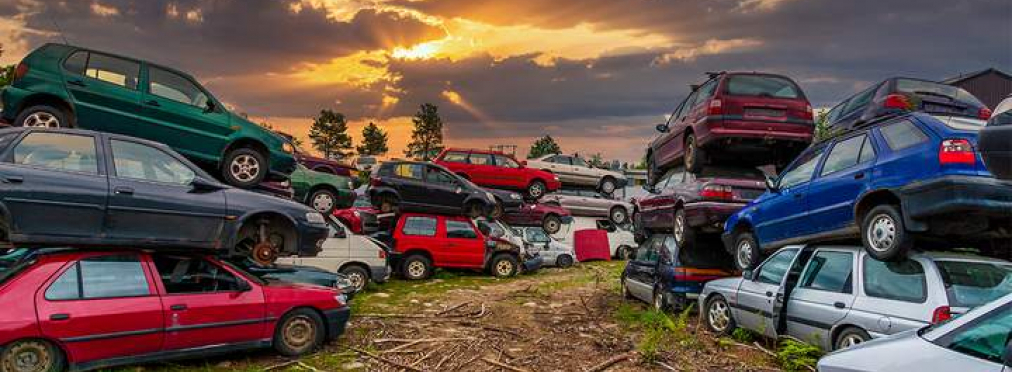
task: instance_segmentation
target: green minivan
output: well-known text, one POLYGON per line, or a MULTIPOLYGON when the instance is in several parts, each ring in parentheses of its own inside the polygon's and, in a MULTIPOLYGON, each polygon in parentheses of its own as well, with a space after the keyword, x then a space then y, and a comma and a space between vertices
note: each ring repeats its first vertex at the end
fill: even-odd
POLYGON ((285 180, 296 168, 293 147, 280 136, 228 110, 192 77, 185 73, 145 61, 63 44, 46 44, 28 54, 15 69, 13 82, 0 93, 3 108, 0 119, 16 126, 70 127, 124 134, 164 143, 195 162, 209 169, 227 183, 237 187, 250 188, 265 180, 285 180))

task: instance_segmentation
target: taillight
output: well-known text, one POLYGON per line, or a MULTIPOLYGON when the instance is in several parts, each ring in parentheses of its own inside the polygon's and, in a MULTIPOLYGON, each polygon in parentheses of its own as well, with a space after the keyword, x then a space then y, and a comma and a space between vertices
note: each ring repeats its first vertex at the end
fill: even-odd
POLYGON ((806 120, 813 120, 814 116, 813 109, 811 105, 806 105, 802 118, 806 120))
POLYGON ((888 108, 906 110, 910 110, 911 106, 906 96, 899 94, 891 94, 886 97, 882 107, 888 108))
POLYGON ((939 162, 942 164, 975 164, 976 158, 972 145, 967 139, 947 139, 942 141, 939 151, 939 162))
POLYGON ((387 257, 387 253, 385 250, 381 249, 379 249, 378 258, 382 259, 386 259, 387 257))
POLYGON ((702 198, 706 199, 710 199, 731 200, 734 198, 733 194, 733 190, 731 186, 717 185, 705 185, 701 190, 699 194, 702 198))
POLYGON ((709 115, 720 115, 722 112, 722 101, 719 99, 712 99, 709 103, 707 113, 709 115))
POLYGON ((986 107, 982 107, 979 111, 978 113, 978 117, 983 120, 987 120, 991 118, 992 112, 993 111, 986 107))
POLYGON ((378 177, 372 177, 370 180, 370 185, 375 187, 376 186, 381 186, 381 179, 378 177))
POLYGON ((942 306, 937 308, 933 311, 932 318, 932 324, 938 324, 952 319, 951 310, 949 306, 942 306))
POLYGON ((26 75, 29 71, 29 69, 28 65, 23 62, 22 62, 17 65, 17 66, 14 71, 14 73, 12 81, 16 81, 20 79, 26 75))

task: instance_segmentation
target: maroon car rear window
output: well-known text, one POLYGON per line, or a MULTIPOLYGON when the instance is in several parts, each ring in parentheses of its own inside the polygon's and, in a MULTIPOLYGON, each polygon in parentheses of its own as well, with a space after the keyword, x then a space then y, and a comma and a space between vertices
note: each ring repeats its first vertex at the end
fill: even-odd
POLYGON ((728 78, 726 92, 731 95, 742 96, 763 96, 775 98, 786 98, 790 99, 799 98, 800 95, 797 86, 791 81, 781 77, 762 75, 735 75, 728 78))

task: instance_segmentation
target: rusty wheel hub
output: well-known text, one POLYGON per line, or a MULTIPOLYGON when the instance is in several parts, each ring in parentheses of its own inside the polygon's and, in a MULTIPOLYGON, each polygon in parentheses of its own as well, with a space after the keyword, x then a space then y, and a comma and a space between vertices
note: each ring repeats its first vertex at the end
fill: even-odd
POLYGON ((255 262, 260 265, 265 266, 272 264, 278 257, 277 249, 270 242, 264 241, 256 244, 252 249, 250 256, 253 260, 255 262))

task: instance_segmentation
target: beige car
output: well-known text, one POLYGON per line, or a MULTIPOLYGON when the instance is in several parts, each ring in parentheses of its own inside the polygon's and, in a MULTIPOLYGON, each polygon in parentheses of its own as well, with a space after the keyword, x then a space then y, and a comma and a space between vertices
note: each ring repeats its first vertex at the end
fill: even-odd
POLYGON ((575 186, 594 187, 598 190, 610 195, 617 189, 625 186, 628 181, 622 173, 592 167, 584 160, 578 156, 555 154, 545 156, 527 161, 527 167, 539 169, 555 174, 564 185, 575 186))

